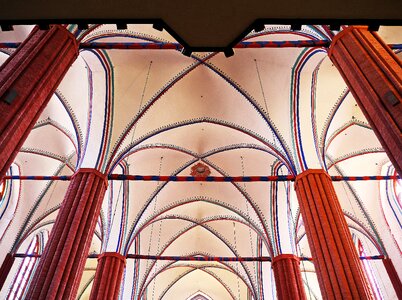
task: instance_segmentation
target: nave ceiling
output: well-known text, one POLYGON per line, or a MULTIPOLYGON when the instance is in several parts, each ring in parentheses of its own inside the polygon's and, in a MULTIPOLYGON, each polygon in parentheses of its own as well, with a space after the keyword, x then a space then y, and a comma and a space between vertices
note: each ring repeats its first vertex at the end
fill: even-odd
MULTIPOLYGON (((265 48, 261 49, 236 49, 234 56, 227 58, 221 53, 195 53, 188 57, 175 50, 115 50, 83 49, 63 80, 23 146, 10 171, 14 174, 29 175, 72 175, 78 168, 97 168, 103 172, 118 174, 159 175, 190 175, 196 165, 213 176, 296 175, 309 168, 324 168, 332 175, 394 175, 394 170, 381 146, 338 72, 329 59, 325 48, 265 48)), ((117 251, 123 254, 234 256, 273 256, 283 253, 294 253, 300 256, 311 257, 292 182, 266 183, 160 182, 122 181, 110 181, 90 252, 117 251)), ((268 299, 272 296, 270 263, 140 261, 128 260, 122 299, 146 294, 149 299, 186 299, 200 292, 199 299, 247 299, 247 294, 256 299, 268 299)), ((386 221, 383 215, 389 213, 395 203, 400 202, 400 182, 334 182, 341 204, 353 234, 362 241, 367 255, 387 254, 401 262, 400 241, 394 231, 396 218, 386 221)), ((2 208, 3 217, 11 222, 2 223, 0 229, 2 255, 13 249, 23 253, 35 235, 41 232, 46 241, 69 183, 61 181, 14 181, 6 184, 3 199, 10 195, 7 209, 2 208)), ((91 26, 89 30, 80 31, 75 25, 68 25, 69 29, 80 42, 176 42, 168 33, 154 30, 151 25, 130 25, 127 30, 119 31, 112 25, 91 26)), ((325 26, 303 26, 302 31, 291 31, 287 25, 272 25, 259 32, 251 32, 243 41, 331 40, 335 33, 325 26)), ((88 298, 97 260, 88 260, 80 288, 82 299, 88 298)), ((320 296, 311 261, 301 264, 311 298, 320 296)), ((0 33, 0 42, 22 42, 30 31, 31 26, 16 26, 14 31, 0 33)), ((379 34, 389 43, 401 43, 402 30, 398 27, 381 27, 379 34)), ((12 49, 0 49, 0 64, 12 53, 12 49)))

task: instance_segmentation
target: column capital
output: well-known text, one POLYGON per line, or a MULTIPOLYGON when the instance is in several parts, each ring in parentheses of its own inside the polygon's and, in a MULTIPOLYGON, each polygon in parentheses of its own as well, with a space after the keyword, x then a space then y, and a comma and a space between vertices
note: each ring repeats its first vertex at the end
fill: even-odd
POLYGON ((281 254, 276 256, 272 259, 271 264, 272 266, 279 261, 284 260, 294 260, 298 262, 300 262, 300 258, 293 254, 281 254))
POLYGON ((316 174, 323 175, 327 176, 330 180, 332 180, 329 174, 323 169, 308 169, 304 171, 296 176, 295 181, 295 186, 299 180, 311 174, 316 174))
POLYGON ((355 30, 368 30, 368 27, 366 26, 348 26, 348 27, 344 29, 337 34, 336 34, 332 40, 331 44, 328 50, 328 56, 331 57, 333 52, 333 50, 336 44, 341 38, 355 30))
POLYGON ((97 259, 98 261, 103 258, 106 257, 113 257, 118 259, 124 262, 125 265, 126 263, 126 256, 123 256, 122 254, 115 252, 104 252, 100 254, 97 259))
POLYGON ((96 169, 92 168, 80 168, 73 174, 71 178, 73 178, 79 174, 86 173, 90 173, 95 175, 96 176, 102 178, 104 182, 106 187, 108 186, 108 175, 103 173, 96 169))
POLYGON ((93 300, 102 299, 117 300, 119 295, 122 280, 126 263, 126 258, 122 254, 115 252, 105 252, 98 256, 98 264, 96 270, 91 292, 89 300, 93 300))
MULTIPOLYGON (((54 24, 53 26, 52 24, 50 28, 54 27, 59 30, 62 31, 63 31, 67 34, 67 38, 71 40, 74 45, 75 45, 76 55, 77 57, 79 54, 79 43, 75 37, 67 28, 63 26, 58 24, 54 24)), ((40 31, 39 27, 38 28, 40 31)))
POLYGON ((272 268, 275 278, 275 283, 277 292, 277 296, 279 300, 295 299, 300 300, 307 300, 302 279, 300 265, 300 259, 296 256, 292 254, 281 254, 274 257, 271 264, 272 268))

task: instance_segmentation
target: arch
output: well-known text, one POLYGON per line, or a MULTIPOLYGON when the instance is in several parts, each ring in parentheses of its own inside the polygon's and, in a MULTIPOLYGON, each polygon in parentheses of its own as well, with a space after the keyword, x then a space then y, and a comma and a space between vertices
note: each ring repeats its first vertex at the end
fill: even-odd
MULTIPOLYGON (((23 299, 25 296, 25 294, 28 290, 29 284, 34 273, 34 271, 40 259, 36 257, 25 257, 20 264, 14 277, 13 281, 10 286, 7 298, 11 300, 18 299, 23 299)), ((43 252, 45 241, 48 237, 48 231, 44 230, 36 234, 32 239, 26 250, 25 254, 40 254, 43 252)))

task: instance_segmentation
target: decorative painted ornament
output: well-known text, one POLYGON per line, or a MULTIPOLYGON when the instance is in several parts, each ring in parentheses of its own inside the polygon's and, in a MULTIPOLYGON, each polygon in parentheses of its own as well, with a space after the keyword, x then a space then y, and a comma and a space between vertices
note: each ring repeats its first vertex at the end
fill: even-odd
POLYGON ((191 167, 191 175, 195 177, 206 177, 210 175, 211 173, 211 172, 208 166, 200 162, 191 167))

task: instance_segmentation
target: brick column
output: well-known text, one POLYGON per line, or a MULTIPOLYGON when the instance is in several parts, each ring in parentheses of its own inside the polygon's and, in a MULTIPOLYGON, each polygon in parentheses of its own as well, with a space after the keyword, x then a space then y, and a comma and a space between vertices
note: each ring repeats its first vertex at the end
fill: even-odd
POLYGON ((5 175, 25 140, 65 74, 78 55, 78 46, 73 35, 60 25, 54 25, 48 30, 40 30, 37 26, 18 49, 0 67, 0 180, 5 175))
POLYGON ((296 177, 295 186, 297 196, 306 231, 307 236, 322 295, 324 299, 373 299, 371 292, 348 227, 330 177, 324 170, 314 170, 310 169, 300 174, 296 177))
POLYGON ((366 27, 349 27, 335 36, 328 54, 332 61, 338 69, 367 119, 398 173, 402 176, 402 63, 392 51, 381 39, 376 33, 368 31, 366 27))
POLYGON ((384 258, 383 261, 384 266, 386 270, 390 280, 393 286, 398 299, 402 299, 402 284, 394 266, 390 258, 384 258))
POLYGON ((90 296, 90 300, 102 299, 107 300, 111 300, 118 299, 122 277, 124 272, 126 262, 126 258, 119 253, 111 252, 105 252, 99 256, 98 260, 98 264, 90 296))
POLYGON ((2 289, 7 278, 14 262, 15 260, 15 258, 12 253, 8 253, 5 258, 1 266, 0 271, 0 290, 2 289))
POLYGON ((107 187, 107 182, 106 175, 102 174, 94 169, 80 169, 73 177, 70 183, 68 190, 64 199, 43 254, 40 261, 27 295, 27 299, 74 299, 76 295, 82 275, 94 232, 96 224, 107 187))
POLYGON ((277 292, 277 296, 279 300, 295 299, 295 300, 302 299, 307 299, 306 296, 300 268, 300 262, 299 258, 294 255, 290 254, 282 254, 273 258, 272 263, 273 272, 274 272, 276 288, 277 292))

